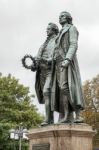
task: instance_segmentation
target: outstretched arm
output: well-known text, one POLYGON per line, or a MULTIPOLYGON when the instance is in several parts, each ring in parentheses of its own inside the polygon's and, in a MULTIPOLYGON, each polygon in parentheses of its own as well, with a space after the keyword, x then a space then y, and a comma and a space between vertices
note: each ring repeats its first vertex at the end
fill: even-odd
POLYGON ((43 44, 39 49, 39 50, 36 57, 35 56, 35 60, 31 66, 31 71, 36 71, 38 69, 40 60, 41 60, 42 52, 43 48, 43 44))

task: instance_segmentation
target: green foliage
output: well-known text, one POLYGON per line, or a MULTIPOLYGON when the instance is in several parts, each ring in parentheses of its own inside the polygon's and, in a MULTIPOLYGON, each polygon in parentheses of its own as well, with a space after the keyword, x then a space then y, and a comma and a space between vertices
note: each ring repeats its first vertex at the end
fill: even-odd
POLYGON ((96 147, 98 146, 99 148, 99 75, 96 76, 96 77, 91 80, 86 81, 83 87, 84 94, 84 98, 86 103, 86 107, 84 112, 83 113, 84 119, 85 117, 85 122, 91 125, 97 132, 96 136, 94 138, 94 146, 96 147))
MULTIPOLYGON (((33 105, 33 96, 29 94, 29 89, 28 87, 24 87, 23 85, 19 83, 19 81, 10 75, 6 76, 8 77, 2 76, 0 73, 0 150, 17 150, 18 148, 18 141, 11 140, 9 137, 9 130, 12 128, 17 128, 20 123, 23 123, 24 127, 28 129, 31 128, 35 127, 42 122, 43 118, 38 112, 36 107, 37 106, 33 105)), ((22 150, 27 150, 28 145, 27 142, 22 141, 24 142, 24 143, 22 147, 22 150)))

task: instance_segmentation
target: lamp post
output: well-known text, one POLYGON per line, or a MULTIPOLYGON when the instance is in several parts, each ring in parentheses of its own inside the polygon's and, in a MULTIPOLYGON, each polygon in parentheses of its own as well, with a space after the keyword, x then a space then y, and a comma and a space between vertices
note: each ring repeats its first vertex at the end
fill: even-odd
POLYGON ((22 125, 21 127, 21 123, 18 129, 11 129, 10 132, 10 138, 12 139, 19 140, 19 150, 21 150, 22 146, 22 139, 27 139, 28 140, 28 138, 26 136, 27 132, 28 133, 27 129, 24 129, 22 125))

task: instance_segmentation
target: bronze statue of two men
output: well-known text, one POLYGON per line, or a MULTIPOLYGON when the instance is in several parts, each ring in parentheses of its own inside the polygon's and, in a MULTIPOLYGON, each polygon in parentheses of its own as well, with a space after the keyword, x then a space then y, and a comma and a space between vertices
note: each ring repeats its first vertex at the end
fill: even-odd
POLYGON ((53 124, 54 122, 53 112, 55 111, 59 112, 59 119, 58 123, 79 123, 83 122, 83 120, 80 116, 80 111, 84 109, 84 101, 82 92, 82 88, 80 75, 78 63, 76 55, 77 50, 78 46, 78 36, 79 34, 75 26, 73 25, 72 20, 71 14, 65 11, 60 13, 59 20, 60 25, 61 24, 62 28, 59 32, 59 30, 57 25, 53 23, 49 23, 47 29, 47 38, 43 45, 41 46, 37 55, 34 59, 35 60, 31 66, 32 67, 30 67, 32 71, 36 71, 36 80, 35 87, 38 100, 40 104, 45 104, 46 119, 45 120, 41 125, 46 125, 53 124), (74 111, 75 113, 75 118, 74 115, 74 111))

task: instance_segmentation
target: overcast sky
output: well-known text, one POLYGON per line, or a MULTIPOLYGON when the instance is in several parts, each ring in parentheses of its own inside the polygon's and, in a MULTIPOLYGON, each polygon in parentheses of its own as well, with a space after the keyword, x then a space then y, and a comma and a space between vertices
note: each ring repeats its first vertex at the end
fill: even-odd
POLYGON ((73 17, 73 21, 74 25, 78 28, 79 34, 79 38, 78 57, 81 74, 81 77, 83 82, 88 79, 90 79, 97 75, 99 72, 99 16, 99 0, 0 0, 0 70, 3 74, 4 75, 8 75, 6 74, 10 73, 14 76, 20 80, 20 82, 27 86, 29 86, 31 90, 31 93, 34 93, 34 86, 35 74, 30 71, 23 68, 21 62, 21 58, 26 54, 30 54, 35 57, 40 46, 44 41, 46 37, 46 29, 48 22, 52 22, 56 23, 61 29, 61 27, 58 22, 58 18, 61 11, 69 11, 73 17))

